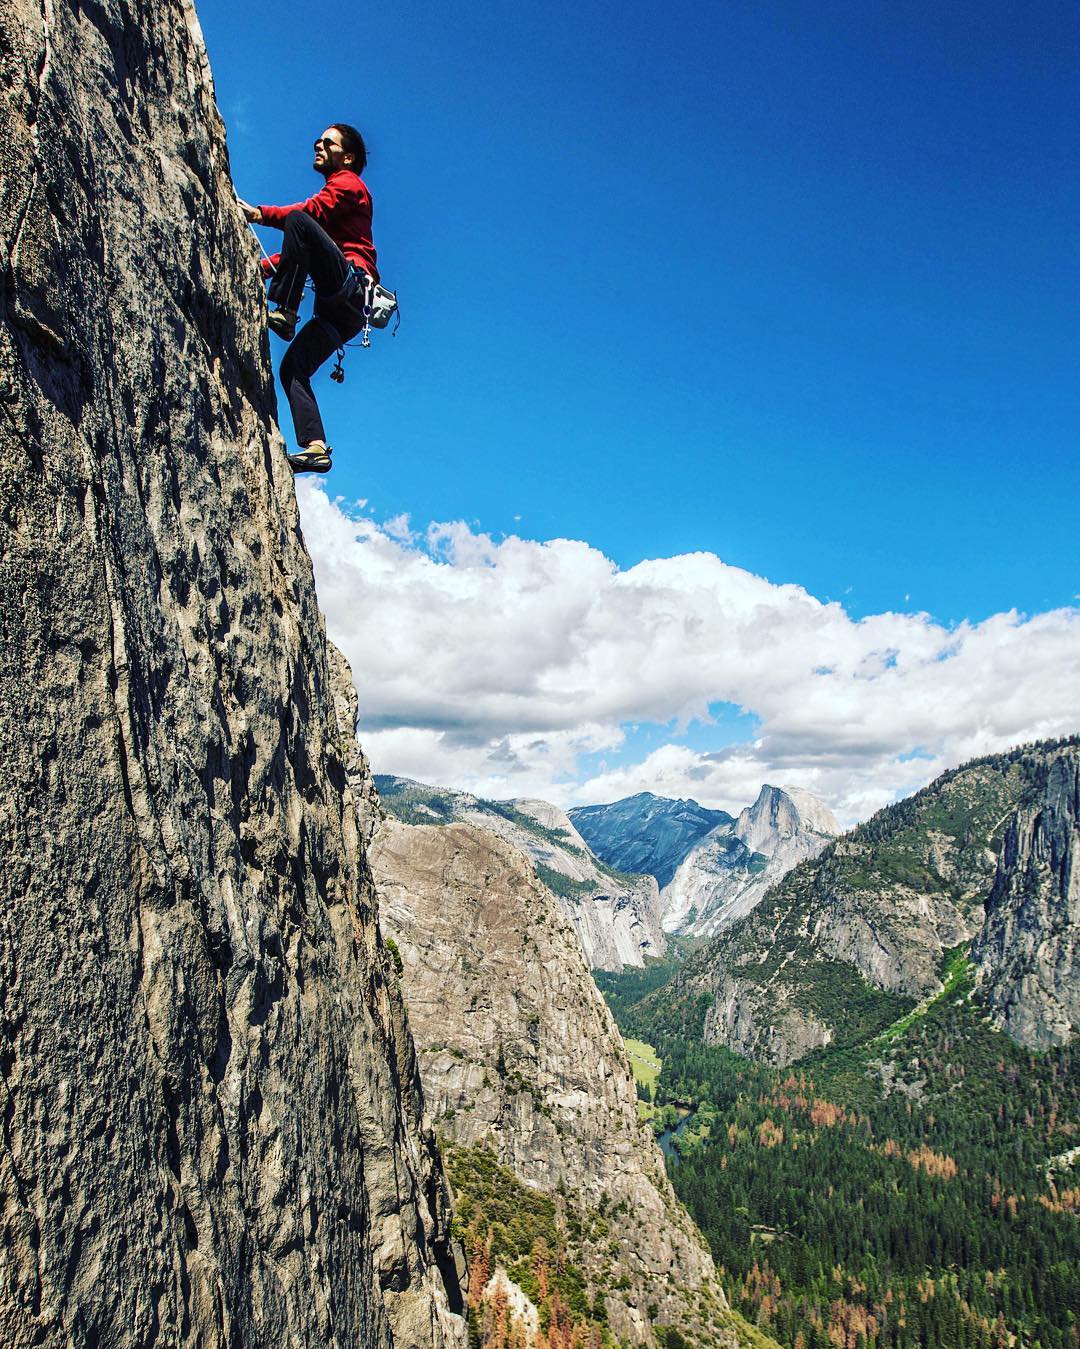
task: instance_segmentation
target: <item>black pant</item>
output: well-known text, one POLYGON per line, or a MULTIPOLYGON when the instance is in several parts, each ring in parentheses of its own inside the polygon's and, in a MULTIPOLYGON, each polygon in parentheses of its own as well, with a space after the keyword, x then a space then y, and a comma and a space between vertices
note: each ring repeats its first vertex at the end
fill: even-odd
POLYGON ((318 405, 311 386, 311 377, 333 352, 357 335, 363 325, 362 270, 350 264, 336 244, 313 218, 300 210, 286 216, 280 260, 269 287, 269 301, 282 308, 298 311, 307 275, 311 276, 316 296, 314 316, 303 326, 289 346, 280 366, 281 383, 290 405, 298 445, 302 447, 316 440, 325 442, 326 437, 318 405))

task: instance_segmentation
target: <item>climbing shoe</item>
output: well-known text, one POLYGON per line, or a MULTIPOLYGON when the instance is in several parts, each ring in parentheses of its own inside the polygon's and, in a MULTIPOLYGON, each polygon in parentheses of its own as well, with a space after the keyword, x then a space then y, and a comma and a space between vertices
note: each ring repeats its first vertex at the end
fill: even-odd
POLYGON ((268 313, 267 320, 268 327, 284 340, 291 341, 295 336, 299 316, 297 312, 282 308, 275 308, 268 313))
POLYGON ((331 459, 332 447, 313 444, 299 450, 295 453, 287 455, 288 462, 295 473, 308 472, 324 473, 329 471, 332 466, 331 459))

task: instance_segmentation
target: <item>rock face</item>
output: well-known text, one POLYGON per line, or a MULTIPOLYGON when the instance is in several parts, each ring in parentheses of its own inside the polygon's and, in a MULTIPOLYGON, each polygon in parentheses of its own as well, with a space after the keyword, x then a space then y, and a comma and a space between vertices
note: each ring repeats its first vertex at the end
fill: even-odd
POLYGON ((678 866, 696 844, 714 828, 733 823, 733 817, 725 811, 706 808, 689 799, 674 800, 643 792, 610 804, 572 808, 567 814, 596 857, 622 871, 653 875, 662 889, 670 883, 678 866))
POLYGON ((918 794, 883 811, 790 872, 755 908, 688 961, 672 987, 656 997, 698 1007, 701 994, 708 994, 703 1035, 750 1057, 786 1066, 814 1048, 858 1042, 878 1032, 917 1001, 940 992, 944 957, 949 950, 979 937, 975 949, 987 997, 1008 1030, 1037 1043, 1055 1043, 1075 1021, 1073 957, 1076 947, 1075 813, 1070 792, 1080 747, 1072 740, 1028 747, 973 762, 944 775, 918 794))
POLYGON ((325 641, 282 445, 272 426, 274 403, 253 243, 237 210, 195 13, 179 1, 41 4, 0 0, 0 247, 0 613, 2 918, 0 944, 4 1145, 1 1151, 0 1344, 463 1346, 441 1165, 425 1128, 414 1053, 375 911, 346 763, 352 751, 336 718, 325 641))
POLYGON ((776 788, 765 784, 761 789, 754 805, 742 810, 733 830, 747 847, 770 858, 778 857, 787 846, 791 848, 792 864, 821 850, 811 841, 814 837, 823 841, 820 846, 840 833, 840 828, 830 809, 809 791, 795 787, 776 788), (794 856, 800 850, 803 856, 794 856))
POLYGON ((987 901, 985 922, 972 950, 979 985, 1001 1027, 1026 1047, 1037 1049, 1067 1043, 1080 1027, 1080 753, 1054 756, 1048 767, 1045 786, 1033 801, 1020 807, 1010 819, 993 887, 987 901))
POLYGON ((763 785, 753 806, 744 809, 736 821, 716 827, 688 853, 660 895, 664 930, 695 936, 711 936, 752 910, 768 889, 802 861, 816 855, 841 831, 830 810, 809 792, 796 788, 779 788, 763 785))
POLYGON ((485 828, 466 822, 414 827, 390 818, 375 839, 372 855, 384 923, 401 952, 404 986, 429 1106, 440 1131, 460 1144, 487 1144, 524 1183, 553 1195, 564 1189, 583 1227, 597 1211, 625 1214, 604 1239, 579 1253, 589 1273, 592 1297, 603 1296, 611 1329, 634 1345, 655 1343, 650 1322, 673 1324, 692 1345, 735 1343, 710 1257, 701 1238, 672 1193, 657 1145, 638 1120, 635 1090, 620 1036, 586 966, 575 933, 527 857, 485 828))
POLYGON ((452 820, 473 822, 499 835, 532 859, 540 879, 553 891, 575 931, 590 967, 617 971, 626 966, 641 967, 646 956, 661 957, 666 945, 660 922, 658 886, 652 876, 622 874, 597 859, 563 810, 542 800, 520 799, 505 802, 480 800, 470 794, 435 788, 406 779, 380 775, 375 779, 386 810, 405 822, 445 823, 452 820))

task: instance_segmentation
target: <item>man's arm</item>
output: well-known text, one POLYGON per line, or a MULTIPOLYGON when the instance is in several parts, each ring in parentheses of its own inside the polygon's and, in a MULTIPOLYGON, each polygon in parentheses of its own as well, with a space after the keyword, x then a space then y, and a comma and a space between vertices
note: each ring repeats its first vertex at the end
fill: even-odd
POLYGON ((272 206, 266 205, 256 208, 259 213, 259 223, 278 228, 283 228, 285 218, 291 213, 298 210, 303 211, 324 226, 340 204, 350 196, 356 197, 355 190, 350 192, 347 186, 340 181, 335 181, 340 175, 334 175, 326 183, 319 193, 305 201, 286 206, 272 206))

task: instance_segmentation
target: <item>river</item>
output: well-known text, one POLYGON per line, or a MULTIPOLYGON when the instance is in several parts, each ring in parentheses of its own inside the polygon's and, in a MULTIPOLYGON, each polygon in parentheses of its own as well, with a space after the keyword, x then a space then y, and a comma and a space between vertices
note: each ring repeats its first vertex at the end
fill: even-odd
POLYGON ((677 1136, 681 1135, 694 1118, 694 1113, 687 1113, 673 1130, 667 1130, 658 1137, 659 1144, 665 1155, 670 1158, 677 1164, 680 1159, 679 1155, 671 1140, 677 1136))

